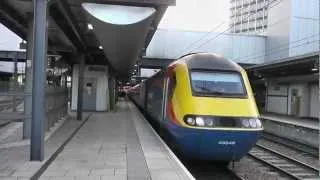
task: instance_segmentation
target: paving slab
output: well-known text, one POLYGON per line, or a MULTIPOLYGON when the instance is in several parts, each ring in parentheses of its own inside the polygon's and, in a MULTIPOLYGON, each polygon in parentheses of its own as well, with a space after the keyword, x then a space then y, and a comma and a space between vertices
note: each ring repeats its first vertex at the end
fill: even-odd
POLYGON ((151 180, 172 179, 179 180, 194 179, 156 133, 132 103, 127 101, 118 101, 115 111, 107 112, 99 112, 93 113, 86 123, 79 130, 41 176, 40 179, 69 179, 78 180, 76 179, 123 180, 151 180))
POLYGON ((71 135, 83 122, 75 120, 76 119, 71 116, 64 121, 63 125, 58 127, 50 134, 46 136, 45 143, 45 147, 44 151, 45 153, 45 157, 44 161, 40 162, 34 161, 30 161, 30 142, 26 140, 20 140, 19 142, 0 144, 0 179, 13 179, 18 180, 29 179, 41 170, 41 169, 59 149, 66 141, 71 135))

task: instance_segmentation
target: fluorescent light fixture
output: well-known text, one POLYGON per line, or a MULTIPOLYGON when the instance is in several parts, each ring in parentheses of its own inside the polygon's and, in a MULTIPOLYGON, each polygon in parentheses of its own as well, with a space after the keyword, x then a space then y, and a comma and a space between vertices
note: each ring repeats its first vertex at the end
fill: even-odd
POLYGON ((93 25, 89 23, 88 22, 88 26, 87 24, 89 30, 93 30, 93 25))
POLYGON ((137 67, 139 65, 135 64, 134 66, 137 67))
POLYGON ((141 21, 152 15, 152 14, 156 12, 156 9, 151 7, 138 7, 134 6, 114 5, 104 4, 86 3, 82 3, 82 7, 93 16, 98 19, 104 22, 110 23, 111 24, 124 25, 133 24, 141 21))
POLYGON ((317 71, 319 69, 317 68, 312 68, 311 71, 317 71))
POLYGON ((100 44, 99 49, 103 49, 103 48, 100 44))

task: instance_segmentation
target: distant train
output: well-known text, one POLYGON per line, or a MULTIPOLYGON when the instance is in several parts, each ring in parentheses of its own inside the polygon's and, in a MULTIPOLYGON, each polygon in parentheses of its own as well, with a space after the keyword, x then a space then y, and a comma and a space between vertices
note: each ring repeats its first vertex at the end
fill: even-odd
POLYGON ((246 72, 239 65, 216 54, 203 53, 187 54, 169 65, 166 69, 159 72, 150 78, 132 88, 129 92, 129 97, 142 109, 147 113, 156 124, 169 135, 178 149, 186 156, 193 159, 222 161, 228 162, 242 158, 254 145, 257 141, 263 129, 257 108, 246 72))

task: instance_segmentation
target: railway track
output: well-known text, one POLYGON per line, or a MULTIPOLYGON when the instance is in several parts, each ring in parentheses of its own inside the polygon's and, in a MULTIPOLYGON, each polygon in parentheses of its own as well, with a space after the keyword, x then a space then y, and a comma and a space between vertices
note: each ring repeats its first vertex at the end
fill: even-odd
POLYGON ((260 144, 256 144, 248 154, 251 157, 258 161, 271 167, 293 179, 302 180, 304 179, 313 180, 319 179, 319 170, 315 167, 300 161, 284 154, 280 152, 264 146, 260 144))
POLYGON ((268 133, 264 132, 262 136, 262 139, 265 140, 281 145, 294 150, 299 151, 314 157, 314 158, 319 159, 319 148, 317 148, 304 144, 285 138, 281 137, 268 133))

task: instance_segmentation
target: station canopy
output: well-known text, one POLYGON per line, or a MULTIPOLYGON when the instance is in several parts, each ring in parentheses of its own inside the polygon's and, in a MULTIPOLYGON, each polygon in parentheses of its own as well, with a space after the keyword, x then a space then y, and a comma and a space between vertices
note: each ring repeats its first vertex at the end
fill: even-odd
MULTIPOLYGON (((144 54, 156 30, 158 25, 168 6, 175 5, 175 0, 73 0, 50 0, 48 3, 47 15, 48 24, 47 28, 48 36, 48 53, 61 55, 66 59, 69 64, 79 63, 78 55, 82 53, 86 54, 86 64, 109 65, 114 72, 120 76, 128 76, 130 68, 134 66, 139 57, 144 54)), ((0 22, 23 39, 27 41, 28 31, 32 25, 33 13, 33 0, 0 0, 0 22)))

